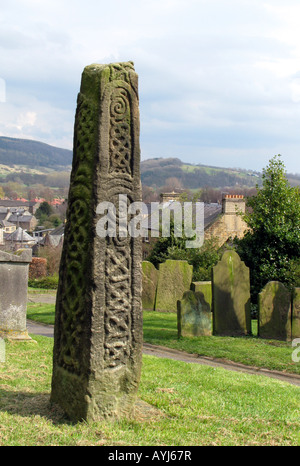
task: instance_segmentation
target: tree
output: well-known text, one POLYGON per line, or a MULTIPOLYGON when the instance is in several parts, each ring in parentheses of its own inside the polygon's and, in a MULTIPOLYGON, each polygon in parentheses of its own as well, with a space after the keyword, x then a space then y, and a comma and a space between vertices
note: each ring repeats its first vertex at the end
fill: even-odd
POLYGON ((257 303, 258 294, 267 282, 274 280, 278 280, 290 287, 295 284, 296 264, 300 258, 300 193, 298 188, 290 186, 286 176, 285 168, 280 155, 276 155, 269 161, 269 165, 263 170, 262 181, 262 187, 256 186, 257 194, 247 200, 247 211, 243 217, 249 228, 243 239, 236 239, 237 251, 242 259, 250 269, 252 302, 257 303))
POLYGON ((50 215, 54 213, 52 206, 47 202, 45 201, 43 202, 42 202, 37 210, 35 215, 37 218, 41 218, 43 216, 49 217, 50 215))

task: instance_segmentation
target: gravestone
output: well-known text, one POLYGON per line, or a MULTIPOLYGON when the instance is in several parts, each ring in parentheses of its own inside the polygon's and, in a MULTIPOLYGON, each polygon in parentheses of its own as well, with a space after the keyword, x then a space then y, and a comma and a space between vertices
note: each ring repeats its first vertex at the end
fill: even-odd
POLYGON ((25 341, 33 341, 28 334, 26 324, 28 281, 28 275, 29 265, 32 259, 32 251, 31 250, 23 250, 13 254, 0 251, 0 337, 12 340, 25 341))
POLYGON ((291 340, 291 294, 287 288, 281 283, 277 281, 270 281, 263 289, 259 295, 258 304, 258 336, 262 338, 280 340, 291 340))
POLYGON ((188 262, 183 260, 166 260, 166 262, 160 264, 159 267, 157 289, 155 306, 155 310, 164 312, 167 311, 176 312, 177 308, 177 301, 182 297, 184 292, 190 289, 193 271, 193 266, 188 264, 188 262))
POLYGON ((209 304, 211 310, 212 308, 212 282, 210 281, 199 281, 197 282, 192 282, 191 286, 191 290, 196 292, 200 292, 203 293, 205 299, 208 304, 209 304))
POLYGON ((182 299, 177 301, 177 319, 178 337, 185 336, 195 337, 202 336, 210 336, 212 333, 212 324, 211 309, 202 292, 196 292, 189 290, 184 293, 182 299))
POLYGON ((250 283, 249 269, 234 250, 228 250, 223 255, 221 260, 212 270, 212 289, 213 323, 213 331, 214 335, 233 336, 246 335, 251 334, 250 283))
POLYGON ((299 289, 298 287, 294 289, 293 299, 292 316, 292 339, 296 338, 300 338, 300 287, 299 289))
POLYGON ((158 279, 158 271, 152 263, 148 261, 142 261, 142 271, 143 275, 142 284, 142 304, 144 310, 154 310, 155 306, 156 291, 158 279))
POLYGON ((124 221, 130 221, 127 207, 134 202, 141 202, 138 92, 138 78, 132 62, 103 65, 95 64, 84 68, 75 119, 73 160, 68 201, 67 218, 60 268, 55 320, 51 401, 58 403, 72 420, 94 420, 110 417, 130 416, 133 412, 140 378, 142 357, 142 274, 141 265, 142 259, 141 236, 133 237, 124 229, 124 221), (119 202, 125 197, 127 205, 119 202), (114 220, 116 229, 110 228, 114 220))

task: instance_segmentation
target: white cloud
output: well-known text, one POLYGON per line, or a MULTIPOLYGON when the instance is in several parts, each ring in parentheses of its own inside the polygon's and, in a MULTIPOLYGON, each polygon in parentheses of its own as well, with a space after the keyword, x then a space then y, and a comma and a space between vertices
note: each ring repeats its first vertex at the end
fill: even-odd
POLYGON ((65 1, 11 0, 1 5, 0 34, 0 103, 1 97, 1 83, 6 82, 6 101, 0 104, 0 132, 9 136, 26 136, 70 148, 72 144, 75 107, 82 69, 90 63, 133 60, 139 76, 142 150, 144 155, 163 156, 170 153, 189 161, 227 165, 235 164, 239 152, 242 166, 257 164, 260 168, 263 153, 268 157, 281 151, 291 167, 300 172, 300 163, 297 150, 300 144, 299 128, 300 120, 300 31, 298 24, 300 9, 298 0, 226 0, 132 0, 90 1, 84 4, 81 0, 65 1))
POLYGON ((4 79, 0 78, 0 103, 4 103, 6 100, 6 84, 4 79))

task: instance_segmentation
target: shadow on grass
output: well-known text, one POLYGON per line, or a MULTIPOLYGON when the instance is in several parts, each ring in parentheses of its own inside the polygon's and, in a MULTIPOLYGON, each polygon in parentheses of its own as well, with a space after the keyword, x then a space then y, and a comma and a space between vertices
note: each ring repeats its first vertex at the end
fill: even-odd
POLYGON ((40 393, 20 392, 10 391, 6 389, 0 389, 0 411, 5 412, 9 414, 27 417, 34 416, 40 416, 50 421, 55 425, 67 424, 71 426, 72 422, 67 417, 61 408, 57 405, 50 402, 50 393, 40 393))

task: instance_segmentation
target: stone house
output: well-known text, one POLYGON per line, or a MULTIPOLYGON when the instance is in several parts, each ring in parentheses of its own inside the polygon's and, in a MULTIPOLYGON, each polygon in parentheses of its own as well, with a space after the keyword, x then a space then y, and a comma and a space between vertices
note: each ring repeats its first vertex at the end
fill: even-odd
MULTIPOLYGON (((220 247, 231 238, 237 237, 239 238, 243 237, 244 233, 247 228, 246 224, 239 213, 245 213, 246 202, 243 195, 229 195, 227 194, 223 196, 222 204, 216 203, 204 203, 204 239, 216 238, 220 247)), ((151 206, 147 205, 148 210, 144 214, 143 226, 149 232, 143 239, 143 260, 145 260, 150 253, 157 239, 156 237, 151 237, 151 206)), ((178 193, 176 193, 172 200, 172 193, 168 193, 165 195, 161 195, 161 199, 163 199, 165 203, 165 208, 171 208, 172 202, 179 201, 178 193)))
POLYGON ((23 208, 13 207, 0 207, 0 222, 4 222, 6 225, 2 224, 5 233, 11 233, 20 226, 23 230, 33 231, 37 224, 37 220, 35 216, 27 210, 23 208))
POLYGON ((5 233, 9 234, 16 230, 16 225, 6 220, 0 220, 0 227, 5 235, 5 233))
POLYGON ((19 226, 24 230, 33 231, 35 228, 38 222, 35 216, 30 213, 31 212, 24 210, 26 211, 18 211, 14 213, 10 213, 12 214, 8 217, 9 222, 14 224, 18 227, 19 226))
POLYGON ((10 209, 12 212, 12 209, 22 209, 29 212, 33 215, 34 215, 37 209, 40 205, 40 203, 35 201, 18 200, 14 200, 0 199, 0 209, 3 208, 10 209))
POLYGON ((241 239, 248 228, 247 225, 240 214, 245 213, 246 203, 243 195, 231 195, 227 194, 223 196, 220 214, 205 226, 205 239, 209 239, 213 237, 218 239, 219 246, 221 246, 231 238, 237 237, 241 239))

